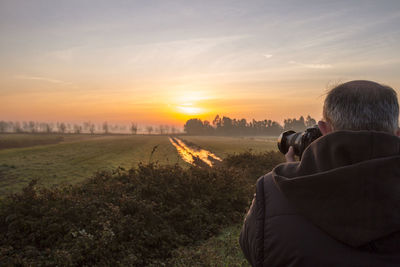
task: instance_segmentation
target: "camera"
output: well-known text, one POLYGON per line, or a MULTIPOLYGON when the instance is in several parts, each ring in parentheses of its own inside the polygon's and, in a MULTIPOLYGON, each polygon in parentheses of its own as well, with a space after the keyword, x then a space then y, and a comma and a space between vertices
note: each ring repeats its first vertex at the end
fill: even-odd
POLYGON ((308 128, 303 132, 287 131, 284 132, 279 136, 277 145, 280 152, 284 154, 288 152, 290 146, 293 146, 295 155, 301 157, 304 151, 313 141, 322 136, 322 134, 319 129, 317 124, 315 126, 308 128))

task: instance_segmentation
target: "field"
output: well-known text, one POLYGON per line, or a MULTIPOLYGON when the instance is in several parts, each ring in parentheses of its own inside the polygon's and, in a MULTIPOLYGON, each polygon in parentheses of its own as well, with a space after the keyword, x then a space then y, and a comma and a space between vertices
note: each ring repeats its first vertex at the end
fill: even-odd
POLYGON ((261 153, 267 151, 273 150, 277 150, 276 137, 232 137, 210 136, 186 136, 181 138, 186 140, 212 152, 218 156, 224 158, 230 154, 240 153, 248 151, 255 153, 261 153))
MULTIPOLYGON (((107 136, 99 135, 58 135, 52 134, 48 135, 18 134, 1 134, 0 139, 0 198, 6 194, 16 192, 28 184, 31 179, 35 178, 39 179, 39 184, 48 186, 68 184, 74 184, 92 176, 97 171, 114 169, 118 167, 128 168, 135 167, 140 163, 158 162, 160 164, 179 164, 183 166, 189 166, 181 158, 167 136, 125 135, 111 135, 107 136)), ((223 158, 230 154, 248 151, 259 152, 270 150, 276 150, 275 138, 245 137, 228 137, 182 136, 180 138, 210 151, 223 158)))
POLYGON ((243 218, 253 196, 255 179, 283 161, 283 156, 278 152, 266 152, 277 148, 275 138, 263 137, 247 137, 128 135, 50 135, 4 134, 0 136, 0 245, 0 265, 11 266, 61 265, 70 266, 96 265, 105 266, 248 266, 239 247, 238 240, 243 218), (21 192, 7 199, 7 193, 21 192), (30 182, 33 178, 39 178, 38 183, 30 182))

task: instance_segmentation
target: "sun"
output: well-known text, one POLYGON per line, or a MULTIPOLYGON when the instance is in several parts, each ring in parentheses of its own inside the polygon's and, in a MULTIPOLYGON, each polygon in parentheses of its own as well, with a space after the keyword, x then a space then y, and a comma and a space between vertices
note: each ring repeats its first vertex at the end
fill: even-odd
POLYGON ((186 103, 177 107, 180 112, 186 115, 200 115, 202 112, 203 111, 202 108, 194 106, 190 103, 186 103))

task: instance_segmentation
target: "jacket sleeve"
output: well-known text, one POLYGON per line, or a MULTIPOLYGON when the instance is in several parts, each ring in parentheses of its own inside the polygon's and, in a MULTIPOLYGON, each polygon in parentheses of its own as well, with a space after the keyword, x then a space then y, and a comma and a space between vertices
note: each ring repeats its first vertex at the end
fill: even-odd
POLYGON ((256 265, 256 216, 255 212, 256 208, 256 196, 255 194, 250 208, 245 218, 243 226, 240 234, 239 241, 242 250, 246 258, 251 265, 254 266, 256 265))

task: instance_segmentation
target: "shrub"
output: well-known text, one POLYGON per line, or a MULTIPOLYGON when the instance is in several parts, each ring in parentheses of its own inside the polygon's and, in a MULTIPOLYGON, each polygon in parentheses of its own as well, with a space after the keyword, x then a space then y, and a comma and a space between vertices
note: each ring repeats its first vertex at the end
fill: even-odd
POLYGON ((44 188, 36 188, 36 181, 32 181, 21 193, 12 195, 2 200, 0 207, 0 266, 20 265, 25 266, 79 266, 98 265, 102 266, 163 265, 176 248, 192 244, 199 240, 204 240, 216 234, 222 227, 240 222, 252 196, 253 191, 252 187, 256 178, 270 170, 272 165, 282 159, 275 153, 253 155, 248 153, 229 157, 220 164, 212 168, 189 167, 185 169, 177 165, 161 166, 156 164, 140 165, 134 169, 126 170, 119 168, 111 172, 100 172, 80 185, 48 189, 44 188))

